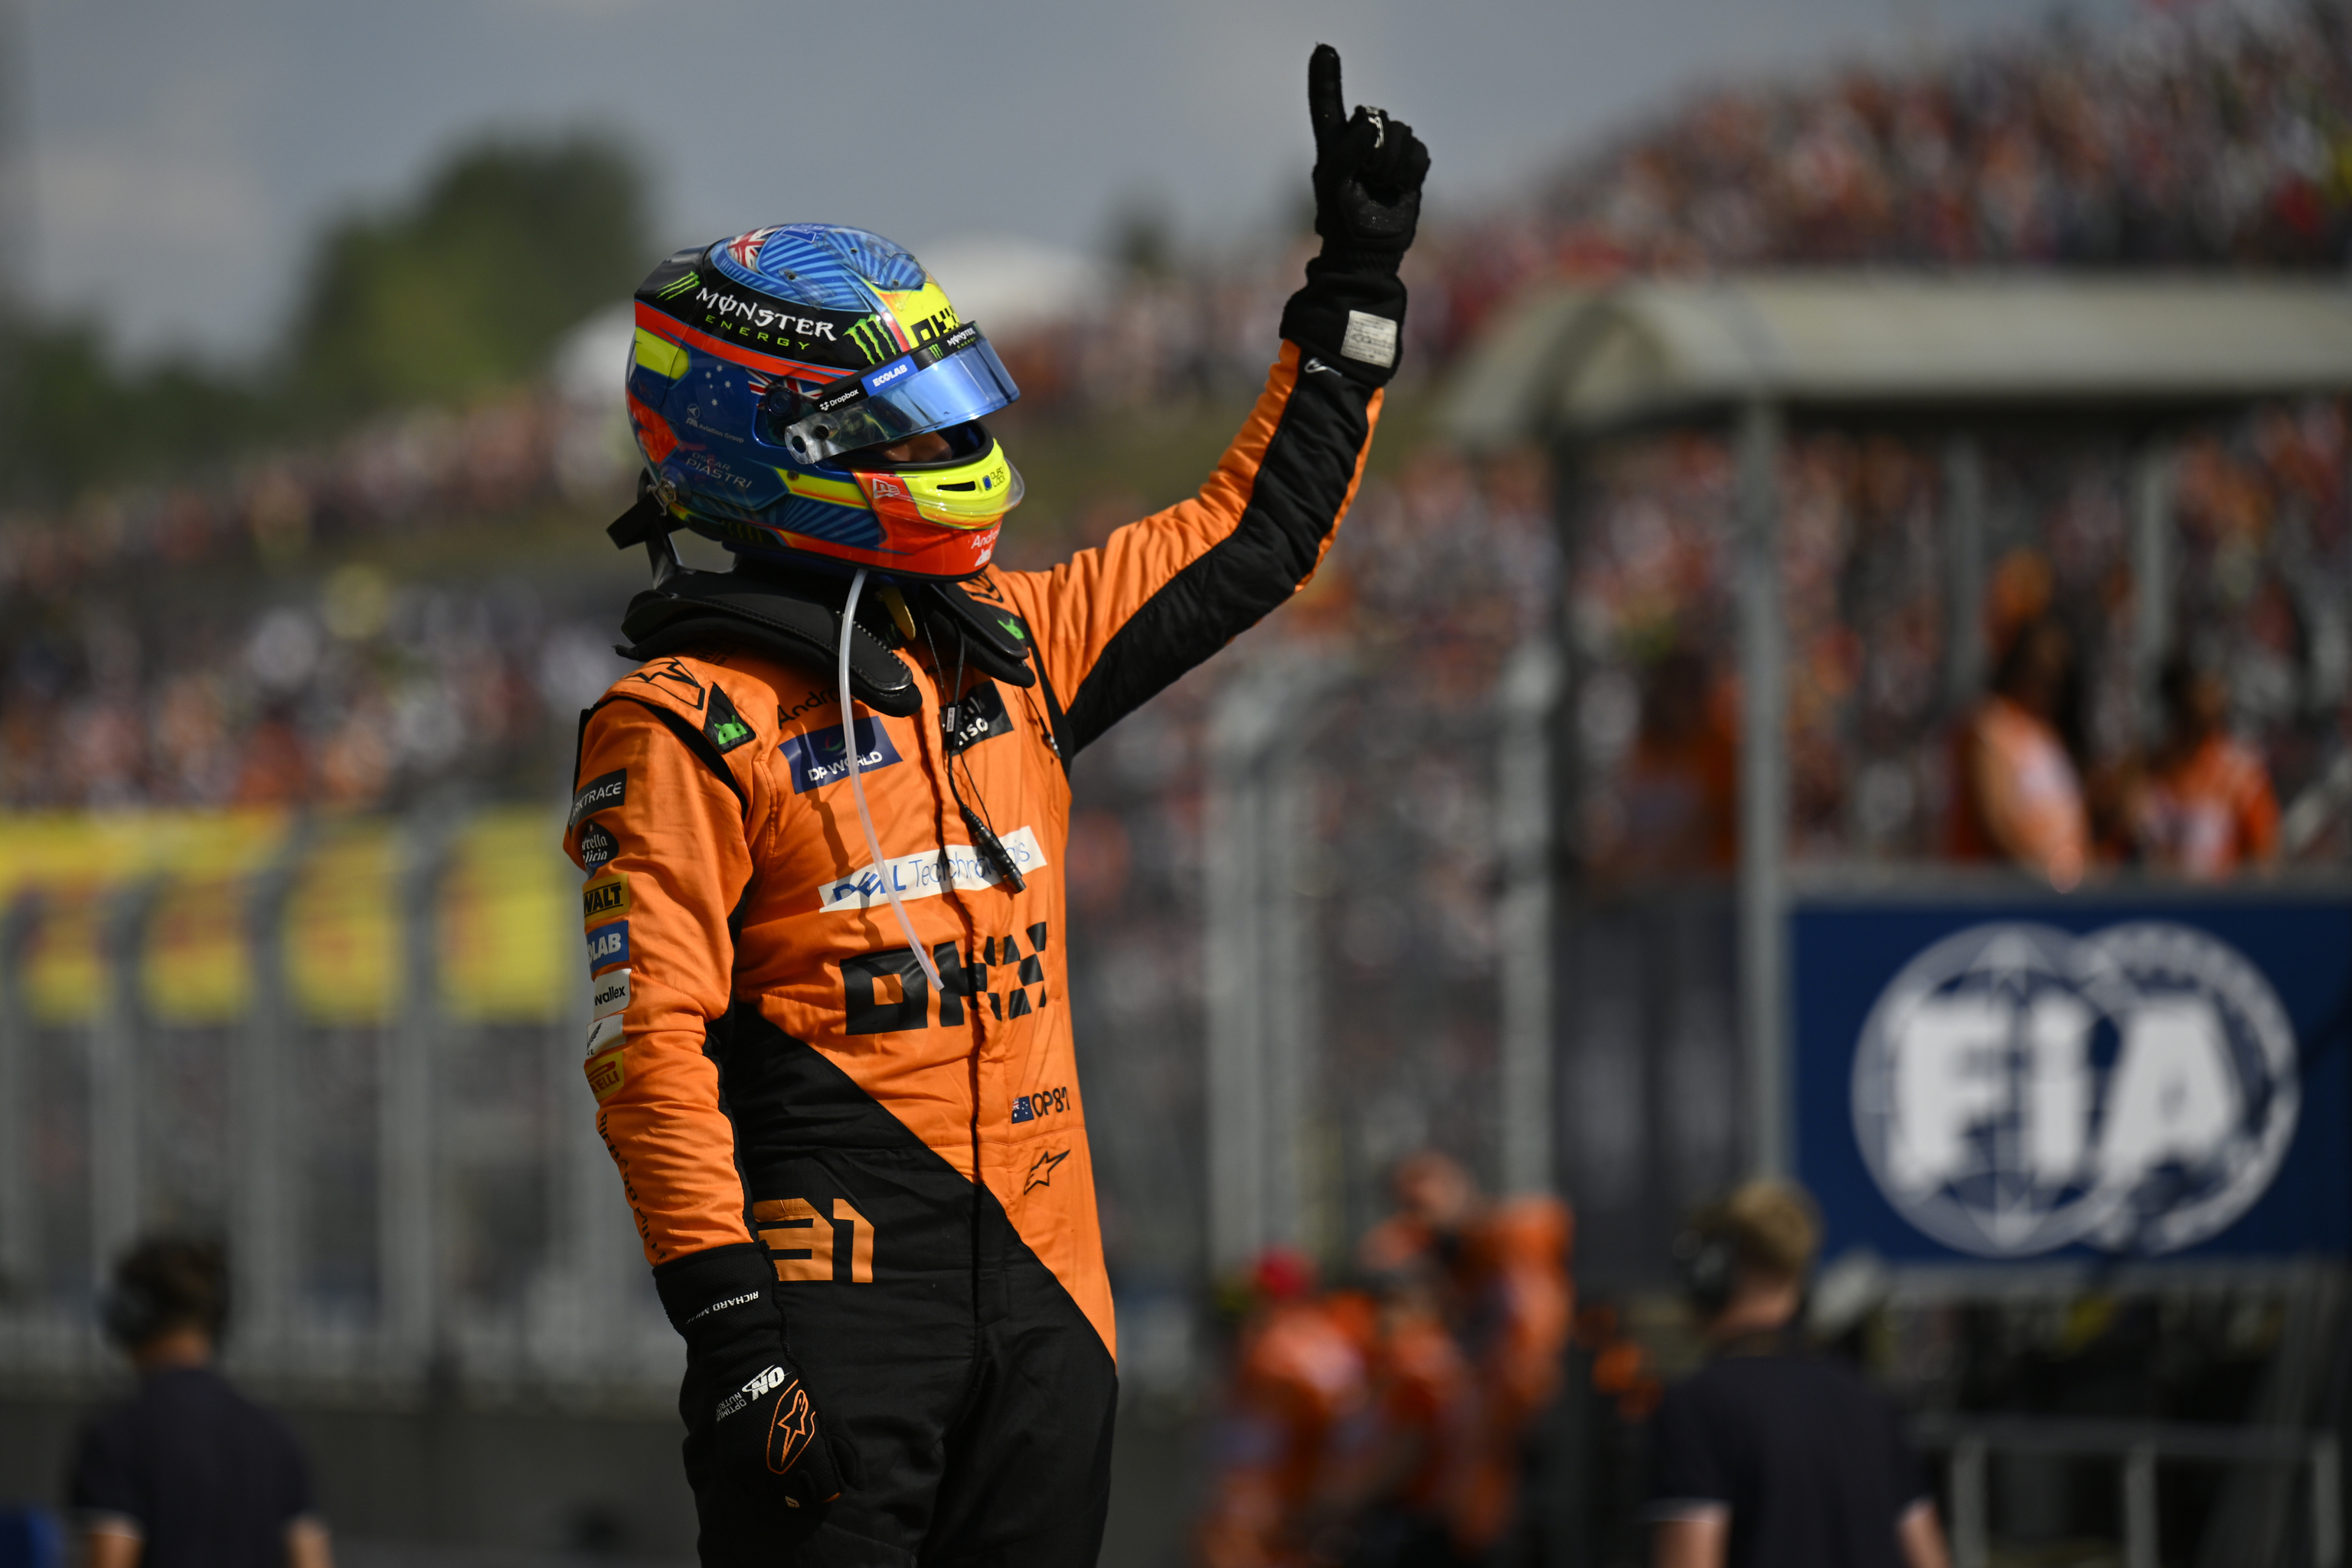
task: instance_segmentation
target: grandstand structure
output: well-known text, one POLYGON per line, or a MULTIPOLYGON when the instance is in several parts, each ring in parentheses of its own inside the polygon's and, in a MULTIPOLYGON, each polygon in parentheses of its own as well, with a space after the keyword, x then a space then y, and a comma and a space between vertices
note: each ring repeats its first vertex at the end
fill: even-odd
MULTIPOLYGON (((1806 502, 1790 447, 1808 432, 1890 431, 1940 460, 1928 537, 1944 589, 1940 704, 1955 713, 1982 688, 1991 561, 1985 442, 2021 426, 2042 441, 2106 444, 2124 457, 2104 468, 2114 530, 2108 598, 2126 744, 2158 738, 2152 698, 2160 660, 2212 628, 2180 623, 2198 605, 2176 494, 2185 445, 2250 404, 2336 399, 2352 393, 2352 297, 2340 283, 2253 278, 1826 276, 1815 273, 1563 289, 1529 299, 1464 364, 1451 414, 1456 437, 1475 450, 1538 441, 1555 454, 1565 555, 1611 520, 1579 479, 1610 447, 1689 428, 1727 432, 1716 522, 1730 567, 1739 731, 1737 895, 1719 916, 1738 935, 1715 950, 1717 984, 1738 988, 1742 1164, 1759 1174, 1839 1168, 1817 1154, 1801 1161, 1793 1023, 1822 1013, 1792 992, 1792 917, 1808 900, 1861 909, 1948 906, 1961 927, 2004 909, 2063 920, 2069 899, 2015 873, 1967 873, 1845 853, 1792 856, 1791 673, 1805 667, 1789 630, 1803 580, 1785 529, 1806 502)), ((2265 1300, 2289 1326, 2238 1426, 2050 1421, 1937 1411, 1920 1435, 1951 1456, 1948 1498, 1958 1563, 1988 1563, 1995 1531, 1987 1456, 2006 1454, 2006 1533, 2053 1529, 2068 1511, 2016 1478, 2049 1458, 2114 1465, 2126 1562, 2159 1562, 2158 1456, 2230 1467, 2196 1511, 2203 1561, 2340 1562, 2340 1395, 2347 1292, 2341 1240, 2179 1259, 2124 1252, 2095 1287, 2085 1261, 1950 1260, 1898 1269, 1878 1290, 1916 1323, 1967 1302, 2072 1302, 2094 1288, 2170 1301, 2265 1300)), ((1545 885, 1568 917, 1562 973, 1594 973, 1576 951, 1631 923, 1633 965, 1690 984, 1687 963, 1640 908, 1595 889, 1588 869, 1545 885)), ((1577 700, 1622 653, 1565 626, 1552 635, 1570 678, 1548 743, 1563 776, 1592 760, 1577 700)), ((1587 997, 1538 1031, 1573 1083, 1580 1058, 1622 1050, 1622 1020, 1595 1015, 1587 997)), ((1698 1114, 1669 1071, 1630 1075, 1632 1117, 1669 1150, 1694 1142, 1680 1125, 1698 1114)), ((2341 860, 2235 902, 2271 900, 2295 928, 2310 930, 2307 900, 2352 897, 2341 860)), ((2128 919, 2137 900, 2171 919, 2198 907, 2177 882, 2148 888, 2127 874, 2073 903, 2128 919)), ((1624 1233, 1570 1159, 1560 1173, 1604 1247, 1624 1233)), ((1808 1041, 1811 1073, 1843 1075, 1855 1047, 1846 1037, 1808 1041)), ((2314 1174, 2294 1202, 2340 1204, 2343 1174, 2314 1174)), ((2333 1148, 2339 1106, 2323 1098, 2305 1138, 2333 1148)), ((2326 1082, 2324 1023, 2301 1041, 2305 1070, 2326 1082)), ((1580 834, 1573 784, 1556 799, 1563 840, 1580 834)), ((2343 695, 2308 669, 2311 706, 2325 714, 2343 695)), ((1643 1272, 1643 1259, 1586 1256, 1596 1272, 1643 1272)), ((1822 1190, 1834 1223, 1858 1207, 1849 1194, 1822 1190)), ((1673 1215, 1652 1211, 1638 1230, 1669 1235, 1673 1215)), ((1852 1136, 1815 1116, 1807 1137, 1852 1136)))
POLYGON ((1780 941, 1789 894, 1789 639, 1782 603, 1781 447, 1787 426, 1899 426, 1938 432, 1946 472, 1947 693, 1973 696, 1986 664, 1982 603, 1990 572, 1979 428, 2032 420, 2044 429, 2120 424, 2136 448, 2128 477, 2129 564, 2137 578, 2126 680, 2151 741, 2157 668, 2174 645, 2178 525, 2171 508, 2169 426, 2250 402, 2352 395, 2352 296, 2339 283, 2274 279, 2162 277, 1842 276, 1820 272, 1537 293, 1464 363, 1451 416, 1454 436, 1474 451, 1534 439, 1572 472, 1583 448, 1633 430, 1685 424, 1734 427, 1741 741, 1738 933, 1747 1165, 1764 1173, 1789 1169, 1786 956, 1780 941))

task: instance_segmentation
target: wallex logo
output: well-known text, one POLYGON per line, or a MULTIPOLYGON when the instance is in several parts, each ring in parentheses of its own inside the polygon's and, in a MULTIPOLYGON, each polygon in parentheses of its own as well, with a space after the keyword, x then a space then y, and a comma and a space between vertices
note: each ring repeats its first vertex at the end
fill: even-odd
MULTIPOLYGON (((844 987, 845 1034, 867 1035, 964 1026, 966 999, 999 1021, 1016 1019, 1042 1011, 1048 1001, 1043 956, 1047 945, 1048 923, 1040 921, 1026 927, 1027 951, 1015 934, 986 937, 976 952, 966 954, 950 942, 935 944, 931 953, 941 977, 942 992, 934 1009, 929 980, 911 948, 900 947, 843 959, 840 967, 844 987)), ((1039 1114, 1033 1093, 1031 1116, 1039 1114)))
POLYGON ((583 888, 582 892, 583 926, 593 926, 608 919, 630 913, 632 902, 627 874, 614 871, 592 879, 583 888))

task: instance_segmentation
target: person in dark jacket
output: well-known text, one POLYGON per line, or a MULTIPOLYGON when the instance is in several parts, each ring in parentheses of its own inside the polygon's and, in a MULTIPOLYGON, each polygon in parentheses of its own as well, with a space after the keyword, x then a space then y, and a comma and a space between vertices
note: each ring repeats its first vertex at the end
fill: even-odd
POLYGON ((1704 1212, 1676 1247, 1690 1294, 1705 1319, 1711 1358, 1698 1373, 1668 1392, 1655 1418, 1650 1507, 1654 1568, 1949 1568, 1936 1507, 1891 1406, 1849 1365, 1811 1352, 1796 1323, 1820 1229, 1811 1198, 1791 1184, 1759 1180, 1704 1212))
POLYGON ((68 1500, 83 1533, 86 1568, 332 1568, 327 1534, 317 1512, 308 1463, 284 1420, 245 1399, 212 1365, 228 1314, 227 1270, 223 1248, 206 1242, 157 1237, 136 1245, 119 1263, 105 1305, 105 1328, 140 1373, 135 1395, 100 1414, 82 1433, 68 1475, 68 1500))

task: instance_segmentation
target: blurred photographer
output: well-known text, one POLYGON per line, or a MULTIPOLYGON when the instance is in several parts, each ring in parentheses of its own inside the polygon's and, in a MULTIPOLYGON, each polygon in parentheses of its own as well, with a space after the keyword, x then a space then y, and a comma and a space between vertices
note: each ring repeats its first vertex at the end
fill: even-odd
POLYGON ((332 1568, 326 1531, 316 1512, 308 1464, 292 1433, 279 1417, 247 1401, 212 1366, 227 1316, 228 1279, 224 1249, 212 1243, 157 1237, 140 1242, 119 1263, 104 1303, 104 1327, 140 1374, 138 1393, 99 1415, 83 1433, 68 1471, 68 1501, 83 1531, 84 1563, 94 1568, 332 1568))
POLYGON ((1668 1392, 1655 1416, 1650 1509, 1654 1568, 1949 1568, 1935 1504, 1892 1408, 1849 1365, 1811 1353, 1797 1321, 1820 1233, 1816 1208, 1793 1184, 1758 1180, 1702 1212, 1675 1246, 1686 1289, 1705 1324, 1710 1360, 1698 1373, 1668 1392))

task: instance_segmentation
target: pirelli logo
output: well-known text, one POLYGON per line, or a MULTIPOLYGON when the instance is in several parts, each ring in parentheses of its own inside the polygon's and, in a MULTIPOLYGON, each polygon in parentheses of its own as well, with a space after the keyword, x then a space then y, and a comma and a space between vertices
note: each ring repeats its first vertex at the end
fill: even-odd
POLYGON ((597 1100, 601 1103, 624 1086, 625 1079, 624 1052, 617 1043, 613 1047, 592 1058, 586 1063, 585 1071, 588 1082, 597 1100))
POLYGON ((583 917, 584 925, 594 925, 605 920, 627 914, 632 906, 627 874, 615 871, 591 879, 583 888, 583 917))

